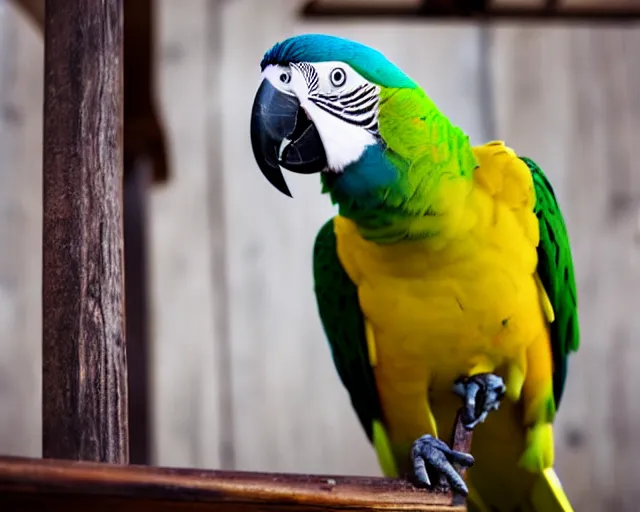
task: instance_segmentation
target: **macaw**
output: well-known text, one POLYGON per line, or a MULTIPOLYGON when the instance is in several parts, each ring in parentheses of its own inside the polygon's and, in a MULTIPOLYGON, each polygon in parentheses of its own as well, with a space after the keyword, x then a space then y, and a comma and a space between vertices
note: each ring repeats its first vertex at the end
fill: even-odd
POLYGON ((539 165, 498 141, 472 147, 467 135, 438 109, 420 86, 376 49, 346 39, 320 34, 304 34, 277 43, 265 53, 260 65, 262 77, 252 107, 250 133, 254 157, 264 176, 281 192, 291 197, 282 170, 321 176, 322 189, 340 209, 319 231, 314 244, 313 267, 317 305, 339 377, 348 392, 359 421, 375 449, 383 473, 388 476, 409 476, 419 485, 430 487, 442 481, 468 498, 469 509, 481 512, 565 512, 573 510, 554 470, 553 422, 563 394, 569 354, 579 347, 576 283, 567 229, 552 188, 539 165), (460 405, 465 428, 475 429, 471 455, 455 451, 439 438, 450 433, 460 405), (455 464, 470 468, 465 481, 455 469, 455 464))

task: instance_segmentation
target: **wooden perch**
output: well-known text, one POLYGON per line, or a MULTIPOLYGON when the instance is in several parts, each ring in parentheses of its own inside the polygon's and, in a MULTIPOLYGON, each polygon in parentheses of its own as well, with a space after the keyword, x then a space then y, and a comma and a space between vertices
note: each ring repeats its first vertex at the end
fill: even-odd
POLYGON ((464 505, 453 505, 450 493, 422 491, 399 479, 239 472, 206 471, 189 469, 176 469, 2 457, 0 461, 0 493, 4 511, 25 510, 32 506, 37 510, 73 512, 141 511, 174 512, 182 510, 197 511, 257 511, 316 511, 324 510, 393 511, 464 512, 464 505))
MULTIPOLYGON (((416 488, 405 480, 382 478, 243 472, 209 471, 189 469, 157 468, 142 466, 4 457, 0 457, 0 493, 3 510, 25 510, 31 506, 39 510, 73 512, 147 511, 174 512, 181 510, 198 511, 293 511, 297 512, 327 510, 457 512, 464 512, 467 508, 463 497, 441 490, 430 491, 416 488)), ((469 452, 471 445, 471 432, 464 428, 458 415, 451 445, 455 450, 469 452)))

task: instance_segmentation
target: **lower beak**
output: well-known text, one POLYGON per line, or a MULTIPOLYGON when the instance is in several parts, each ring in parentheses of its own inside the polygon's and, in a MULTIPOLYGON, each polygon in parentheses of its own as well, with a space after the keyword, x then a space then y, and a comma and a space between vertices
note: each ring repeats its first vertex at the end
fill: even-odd
POLYGON ((319 172, 326 168, 327 162, 325 151, 316 128, 300 105, 298 99, 279 90, 265 79, 257 91, 252 110, 250 134, 254 156, 262 172, 269 182, 282 193, 292 197, 280 167, 300 174, 310 174, 319 172))

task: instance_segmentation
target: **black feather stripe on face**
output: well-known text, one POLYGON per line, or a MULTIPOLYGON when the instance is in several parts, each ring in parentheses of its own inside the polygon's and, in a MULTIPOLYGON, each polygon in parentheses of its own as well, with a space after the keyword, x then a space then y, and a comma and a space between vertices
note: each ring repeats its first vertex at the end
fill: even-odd
POLYGON ((309 99, 320 108, 345 122, 362 127, 372 133, 377 134, 378 128, 378 115, 379 93, 378 88, 371 84, 363 84, 353 89, 347 90, 342 93, 336 93, 326 94, 319 92, 314 92, 309 95, 309 99))
POLYGON ((306 83, 309 93, 311 93, 318 90, 319 85, 319 81, 317 72, 315 68, 310 64, 306 62, 300 62, 298 63, 291 63, 291 67, 298 70, 302 75, 306 83))

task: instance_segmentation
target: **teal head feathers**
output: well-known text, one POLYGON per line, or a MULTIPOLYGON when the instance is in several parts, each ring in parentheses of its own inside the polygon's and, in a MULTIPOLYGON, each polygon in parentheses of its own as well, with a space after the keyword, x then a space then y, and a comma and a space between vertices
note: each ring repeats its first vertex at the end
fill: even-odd
POLYGON ((475 163, 467 137, 446 119, 416 83, 381 53, 360 43, 328 35, 308 34, 290 38, 276 44, 264 54, 261 64, 262 82, 255 97, 251 120, 251 139, 255 158, 264 175, 281 192, 291 196, 281 169, 304 174, 321 173, 325 191, 340 205, 341 214, 354 218, 359 224, 389 222, 387 212, 393 212, 392 217, 423 215, 435 206, 427 201, 430 190, 443 174, 470 175, 475 163))

